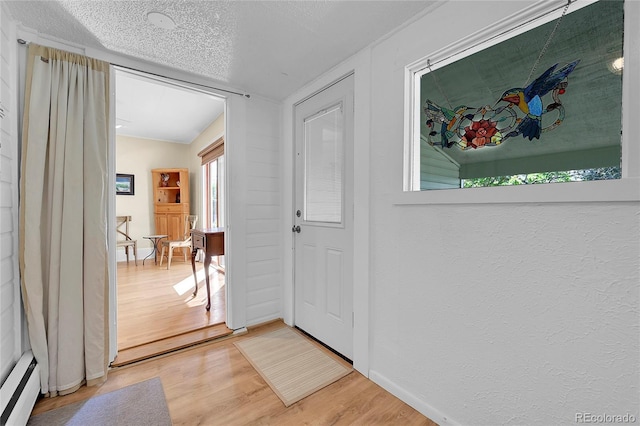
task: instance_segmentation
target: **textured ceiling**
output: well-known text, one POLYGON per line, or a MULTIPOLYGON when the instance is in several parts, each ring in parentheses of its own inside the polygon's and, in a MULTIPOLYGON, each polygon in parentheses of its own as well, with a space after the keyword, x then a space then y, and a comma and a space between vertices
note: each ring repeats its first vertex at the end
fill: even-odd
POLYGON ((211 78, 242 91, 281 100, 325 72, 435 3, 431 1, 6 1, 12 17, 27 27, 53 37, 94 48, 107 50, 139 58, 211 78), (171 16, 178 26, 172 30, 162 30, 148 22, 147 13, 157 11, 171 16))

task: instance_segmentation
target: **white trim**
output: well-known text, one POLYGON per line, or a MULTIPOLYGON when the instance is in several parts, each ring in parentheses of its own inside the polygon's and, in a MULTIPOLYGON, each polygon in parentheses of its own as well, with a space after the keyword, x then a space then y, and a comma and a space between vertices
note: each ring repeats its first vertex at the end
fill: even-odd
MULTIPOLYGON (((225 293, 226 313, 226 325, 231 329, 239 329, 247 326, 247 299, 246 268, 246 209, 243 196, 235 197, 227 196, 223 207, 225 221, 223 226, 225 233, 224 243, 225 261, 225 275, 226 289, 225 293)), ((246 175, 238 172, 246 169, 242 164, 246 156, 246 122, 241 122, 233 117, 247 117, 247 99, 236 96, 231 96, 226 99, 225 106, 224 128, 225 136, 225 167, 224 190, 225 194, 232 194, 234 190, 239 194, 246 194, 246 175)))
MULTIPOLYGON (((569 202, 617 202, 640 201, 640 148, 635 140, 635 122, 640 113, 640 30, 635 23, 640 15, 640 2, 626 0, 625 5, 625 20, 624 39, 625 67, 623 75, 622 120, 623 133, 622 138, 622 179, 609 181, 577 182, 562 184, 508 186, 502 187, 419 191, 419 149, 417 149, 420 131, 416 118, 420 106, 416 88, 429 60, 433 70, 486 48, 488 43, 492 45, 559 17, 562 12, 558 2, 539 2, 486 28, 434 52, 406 66, 405 71, 405 133, 403 187, 404 193, 390 195, 395 205, 430 204, 524 203, 569 202), (543 16, 527 21, 527 16, 543 16), (490 40, 483 44, 480 40, 490 40), (511 28, 505 32, 502 28, 511 28)), ((587 0, 570 6, 570 13, 593 3, 597 0, 587 0)))
POLYGON ((640 201, 640 178, 626 178, 628 179, 560 183, 476 188, 450 189, 419 191, 409 191, 390 194, 388 197, 394 205, 460 204, 531 203, 566 203, 603 202, 607 203, 622 202, 635 202, 640 201))
MULTIPOLYGON (((523 9, 480 30, 433 52, 429 55, 419 59, 408 65, 407 68, 420 76, 427 72, 428 63, 432 64, 430 69, 435 70, 480 51, 559 18, 562 14, 567 1, 541 1, 523 9)), ((600 0, 583 0, 578 2, 574 0, 567 13, 572 13, 600 0)))
POLYGON ((294 174, 294 168, 296 151, 294 144, 295 129, 294 125, 295 105, 305 97, 301 96, 290 100, 285 100, 282 112, 283 116, 282 138, 283 142, 282 157, 282 185, 281 189, 283 213, 281 226, 284 231, 283 243, 283 291, 282 295, 283 317, 284 323, 290 326, 294 326, 294 294, 293 287, 294 279, 293 232, 287 232, 295 221, 294 202, 295 187, 294 174))
MULTIPOLYGON (((151 254, 153 249, 150 247, 143 247, 137 249, 137 256, 138 266, 142 266, 142 262, 145 258, 151 254)), ((115 256, 116 262, 126 262, 126 257, 124 249, 120 249, 114 248, 115 252, 115 256)), ((134 259, 132 252, 130 252, 129 257, 129 261, 133 263, 134 259)), ((147 263, 149 260, 153 261, 153 258, 149 257, 147 260, 147 263)), ((160 253, 158 253, 158 258, 159 260, 160 253)))
POLYGON ((353 360, 355 369, 362 373, 365 377, 369 376, 371 350, 370 345, 370 332, 371 328, 370 313, 371 294, 370 267, 371 234, 370 221, 371 207, 370 196, 370 160, 372 77, 372 54, 370 49, 366 49, 355 58, 353 67, 355 71, 354 90, 354 168, 353 176, 354 182, 354 224, 353 228, 354 244, 353 266, 354 294, 353 300, 354 318, 354 356, 353 360))
POLYGON ((633 177, 640 178, 640 148, 637 137, 638 117, 640 117, 640 28, 637 24, 640 14, 640 2, 626 0, 624 11, 624 42, 623 51, 625 56, 624 61, 622 107, 622 126, 623 130, 622 143, 622 172, 623 180, 633 177))
POLYGON ((410 66, 405 67, 404 87, 405 93, 404 110, 405 110, 403 118, 405 123, 403 136, 405 141, 404 145, 403 160, 404 167, 403 174, 403 191, 420 191, 420 139, 420 98, 417 94, 417 89, 419 86, 420 78, 418 75, 418 71, 410 66))
POLYGON ((115 71, 114 66, 110 66, 109 81, 110 96, 109 103, 109 134, 108 138, 109 142, 107 157, 107 168, 108 182, 111 183, 108 187, 107 204, 107 230, 108 270, 109 300, 108 314, 109 320, 109 355, 108 359, 109 363, 113 362, 117 355, 117 314, 118 310, 117 303, 117 256, 116 245, 117 235, 115 223, 116 211, 115 179, 116 175, 116 138, 115 125, 116 115, 115 110, 116 102, 115 71))
POLYGON ((455 426, 460 425, 460 423, 423 401, 418 397, 387 378, 383 375, 374 370, 371 370, 369 378, 374 382, 418 411, 436 423, 442 426, 447 425, 455 426))

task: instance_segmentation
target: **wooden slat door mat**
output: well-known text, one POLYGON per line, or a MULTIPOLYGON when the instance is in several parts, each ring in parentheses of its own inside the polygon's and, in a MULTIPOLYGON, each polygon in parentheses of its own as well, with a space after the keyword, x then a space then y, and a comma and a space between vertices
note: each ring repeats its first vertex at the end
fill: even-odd
POLYGON ((225 323, 203 328, 146 344, 124 349, 118 351, 118 355, 112 363, 110 367, 121 367, 136 362, 182 349, 191 346, 231 335, 234 331, 226 327, 225 323))
POLYGON ((235 345, 287 407, 345 376, 353 371, 352 366, 337 357, 291 328, 286 327, 251 338, 236 342, 235 345))

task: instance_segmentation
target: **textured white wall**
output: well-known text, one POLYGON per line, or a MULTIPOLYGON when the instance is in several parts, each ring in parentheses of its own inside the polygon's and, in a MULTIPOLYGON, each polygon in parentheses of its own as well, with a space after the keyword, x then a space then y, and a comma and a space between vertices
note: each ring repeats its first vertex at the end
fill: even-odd
MULTIPOLYGON (((370 377, 439 422, 481 425, 514 424, 574 424, 577 412, 639 415, 639 366, 640 206, 639 202, 511 203, 503 203, 441 204, 393 204, 401 198, 403 167, 405 66, 466 35, 483 28, 527 6, 525 2, 500 2, 500 7, 487 2, 449 2, 374 46, 372 53, 371 173, 371 335, 370 377)), ((549 193, 556 191, 557 185, 547 185, 549 193)), ((521 189, 505 188, 509 195, 521 189)))
POLYGON ((572 424, 576 411, 617 414, 638 413, 638 244, 638 204, 625 203, 617 205, 596 204, 415 206, 382 206, 373 224, 380 230, 373 248, 373 333, 372 376, 381 375, 427 404, 465 424, 572 424))

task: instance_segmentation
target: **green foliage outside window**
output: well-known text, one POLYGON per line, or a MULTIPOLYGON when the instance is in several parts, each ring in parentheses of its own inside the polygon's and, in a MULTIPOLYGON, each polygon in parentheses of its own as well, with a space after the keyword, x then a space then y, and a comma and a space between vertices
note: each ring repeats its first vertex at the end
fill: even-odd
POLYGON ((462 188, 468 188, 518 185, 565 182, 587 181, 617 179, 621 178, 621 167, 604 167, 600 168, 567 171, 551 172, 545 172, 525 174, 518 174, 510 176, 497 176, 468 179, 462 180, 462 188))

